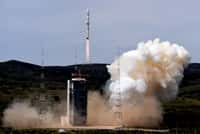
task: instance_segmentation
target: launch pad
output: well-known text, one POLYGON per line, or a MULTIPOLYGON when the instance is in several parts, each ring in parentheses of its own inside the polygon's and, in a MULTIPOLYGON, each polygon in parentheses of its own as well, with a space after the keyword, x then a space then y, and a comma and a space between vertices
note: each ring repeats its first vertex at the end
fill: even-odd
POLYGON ((114 126, 71 126, 73 127, 62 128, 63 130, 68 131, 79 131, 84 130, 82 131, 87 130, 106 131, 133 131, 148 132, 153 132, 162 133, 166 133, 170 132, 170 129, 155 129, 139 128, 128 127, 114 126))
POLYGON ((148 134, 157 133, 168 134, 177 130, 163 129, 153 129, 135 128, 123 128, 116 126, 78 126, 80 127, 76 127, 58 128, 40 128, 20 129, 4 128, 0 128, 1 132, 12 133, 18 133, 22 132, 27 133, 44 133, 48 134, 53 133, 60 133, 64 134, 71 133, 78 134, 89 133, 93 133, 106 134, 104 133, 112 134, 123 133, 130 134, 134 133, 137 134, 144 134, 142 133, 148 134))

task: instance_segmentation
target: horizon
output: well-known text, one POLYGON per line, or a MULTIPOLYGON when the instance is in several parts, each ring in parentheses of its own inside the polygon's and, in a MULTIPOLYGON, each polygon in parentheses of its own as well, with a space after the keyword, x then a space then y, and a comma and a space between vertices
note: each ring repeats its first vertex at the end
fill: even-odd
MULTIPOLYGON (((67 66, 82 65, 87 65, 100 64, 104 64, 109 65, 112 63, 76 63, 78 64, 74 64, 62 65, 55 65, 57 64, 53 65, 44 65, 45 67, 52 66, 58 66, 62 67, 67 66)), ((0 61, 0 63, 10 62, 15 61, 17 62, 30 64, 38 66, 43 66, 40 64, 36 64, 29 62, 20 60, 10 59, 12 60, 0 61)), ((200 62, 190 62, 189 65, 192 64, 200 64, 200 62)))
MULTIPOLYGON (((100 64, 104 65, 103 64, 109 65, 112 63, 79 63, 75 64, 63 65, 44 65, 45 67, 52 66, 59 66, 61 67, 64 66, 62 67, 67 66, 82 65, 89 65, 100 64)), ((9 59, 11 60, 0 61, 0 63, 11 62, 17 62, 21 63, 30 64, 38 66, 43 66, 40 64, 36 64, 29 62, 21 60, 9 59)))

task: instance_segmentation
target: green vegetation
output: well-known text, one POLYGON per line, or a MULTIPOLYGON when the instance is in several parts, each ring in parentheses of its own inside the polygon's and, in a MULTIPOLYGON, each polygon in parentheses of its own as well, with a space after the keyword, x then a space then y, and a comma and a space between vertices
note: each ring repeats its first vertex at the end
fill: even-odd
POLYGON ((188 127, 186 128, 193 127, 199 127, 200 125, 200 121, 199 123, 200 117, 200 100, 193 99, 189 98, 182 97, 178 97, 177 99, 164 105, 164 124, 170 128, 175 127, 188 127))
MULTIPOLYGON (((16 61, 9 61, 0 63, 0 119, 3 115, 3 111, 13 100, 20 99, 27 99, 34 98, 34 94, 35 95, 42 92, 50 96, 53 102, 59 101, 65 98, 66 92, 66 84, 67 80, 71 77, 71 73, 80 70, 80 72, 87 75, 89 89, 98 89, 102 92, 101 88, 109 77, 109 75, 106 69, 106 64, 93 64, 65 66, 61 67, 55 66, 45 67, 43 71, 40 66, 16 61), (43 81, 46 86, 46 90, 41 90, 40 85, 41 81, 40 76, 42 70, 45 74, 45 78, 43 81)), ((188 68, 185 71, 184 78, 180 86, 179 94, 176 100, 164 104, 164 120, 162 125, 161 123, 161 127, 166 128, 174 128, 178 127, 182 128, 186 127, 187 128, 200 127, 200 64, 190 64, 188 68)), ((37 130, 49 133, 57 133, 57 131, 43 130, 37 130)), ((33 131, 33 133, 39 133, 35 130, 23 130, 25 134, 29 131, 33 131)), ((8 131, 12 130, 16 133, 21 133, 16 130, 8 129, 8 131)), ((82 132, 68 132, 71 133, 88 133, 84 131, 82 132)), ((114 133, 113 131, 108 133, 114 133)))

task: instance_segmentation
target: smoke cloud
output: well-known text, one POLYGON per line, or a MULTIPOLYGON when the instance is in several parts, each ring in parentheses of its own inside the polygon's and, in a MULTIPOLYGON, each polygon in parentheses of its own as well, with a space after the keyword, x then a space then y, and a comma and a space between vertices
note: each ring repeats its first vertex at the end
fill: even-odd
POLYGON ((36 107, 32 106, 28 100, 24 100, 24 101, 17 102, 13 102, 4 112, 3 121, 3 126, 6 127, 12 127, 18 129, 37 128, 54 128, 61 127, 60 120, 60 116, 62 115, 58 114, 64 110, 65 109, 59 109, 60 105, 63 105, 62 107, 64 106, 62 103, 59 105, 54 107, 54 111, 52 110, 45 111, 41 114, 39 109, 36 107))
MULTIPOLYGON (((162 117, 161 108, 159 102, 153 97, 145 97, 143 101, 144 101, 142 105, 130 105, 130 103, 123 103, 122 106, 123 126, 136 127, 153 127, 158 126, 161 121, 162 121, 162 117)), ((101 95, 97 92, 89 92, 88 109, 88 126, 97 126, 102 127, 104 126, 114 128, 119 126, 119 125, 114 112, 109 105, 107 99, 104 98, 106 97, 101 95)))
MULTIPOLYGON (((158 39, 154 39, 156 40, 139 43, 137 49, 129 51, 124 53, 110 65, 106 67, 111 76, 104 88, 105 90, 105 94, 101 95, 97 92, 88 92, 88 111, 87 126, 112 126, 121 125, 129 127, 157 127, 162 121, 162 112, 161 103, 164 102, 169 101, 175 98, 178 92, 178 86, 183 77, 183 73, 184 69, 188 64, 190 60, 190 56, 187 50, 182 46, 168 42, 169 41, 162 42, 158 39), (120 122, 115 114, 121 112, 120 122)), ((41 115, 36 107, 31 106, 28 101, 14 103, 4 111, 3 124, 5 126, 17 128, 33 128, 70 127, 66 123, 64 127, 61 122, 65 123, 68 117, 64 117, 60 120, 61 115, 66 115, 66 102, 53 107, 54 110, 48 111, 42 115, 43 119, 41 119, 41 115)))
POLYGON ((189 64, 190 58, 188 51, 183 47, 177 44, 173 44, 167 41, 161 43, 159 39, 156 39, 152 41, 143 42, 139 43, 137 49, 129 51, 124 53, 110 65, 107 67, 111 77, 106 86, 105 90, 107 95, 109 99, 109 104, 113 112, 121 112, 122 116, 121 120, 123 125, 132 126, 144 126, 153 127, 158 125, 162 120, 162 111, 160 105, 161 102, 169 101, 175 98, 178 92, 178 86, 183 77, 183 73, 184 69, 189 64))

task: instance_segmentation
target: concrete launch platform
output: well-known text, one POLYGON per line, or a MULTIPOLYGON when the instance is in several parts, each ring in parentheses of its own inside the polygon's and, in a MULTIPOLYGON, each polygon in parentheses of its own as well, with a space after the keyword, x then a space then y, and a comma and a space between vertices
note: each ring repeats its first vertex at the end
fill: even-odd
POLYGON ((152 132, 163 133, 167 133, 171 131, 168 129, 154 129, 138 128, 125 127, 117 126, 77 126, 79 127, 75 126, 71 126, 73 127, 61 128, 59 129, 63 129, 65 131, 75 131, 86 130, 90 131, 89 130, 106 131, 106 130, 109 131, 137 131, 146 132, 150 132, 154 133, 152 132))

